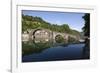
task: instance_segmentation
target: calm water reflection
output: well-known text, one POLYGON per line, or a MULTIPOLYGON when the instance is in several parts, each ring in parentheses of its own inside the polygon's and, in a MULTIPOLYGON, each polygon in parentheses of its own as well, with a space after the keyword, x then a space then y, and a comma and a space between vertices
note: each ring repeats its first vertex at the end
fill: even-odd
POLYGON ((45 61, 49 61, 64 60, 72 60, 85 59, 89 59, 89 50, 86 49, 88 49, 84 43, 75 43, 77 44, 73 43, 75 44, 61 43, 52 43, 52 41, 50 42, 51 41, 47 42, 37 42, 37 43, 34 41, 30 41, 32 42, 23 42, 22 49, 23 47, 22 51, 23 55, 22 56, 22 62, 32 62, 45 61))

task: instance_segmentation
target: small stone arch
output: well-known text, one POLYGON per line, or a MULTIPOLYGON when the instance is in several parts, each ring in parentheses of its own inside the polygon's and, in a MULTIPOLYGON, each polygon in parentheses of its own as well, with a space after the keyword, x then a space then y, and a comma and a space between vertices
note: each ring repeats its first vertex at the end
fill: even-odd
POLYGON ((53 36, 54 44, 56 42, 55 38, 57 35, 61 35, 67 43, 68 37, 69 35, 66 33, 54 32, 53 31, 53 36))
POLYGON ((58 43, 64 42, 64 38, 61 34, 57 34, 55 37, 55 42, 58 43))

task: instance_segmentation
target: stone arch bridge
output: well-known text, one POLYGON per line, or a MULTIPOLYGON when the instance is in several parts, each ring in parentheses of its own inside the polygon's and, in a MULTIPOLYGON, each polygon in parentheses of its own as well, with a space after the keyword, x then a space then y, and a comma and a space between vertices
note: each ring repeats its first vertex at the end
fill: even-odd
POLYGON ((68 40, 68 36, 70 36, 76 39, 77 39, 77 37, 66 33, 63 33, 52 31, 48 29, 40 28, 36 28, 38 29, 31 29, 26 32, 25 31, 22 35, 22 41, 35 40, 33 39, 38 40, 39 40, 39 39, 44 41, 45 39, 45 41, 54 40, 55 43, 55 38, 57 35, 61 35, 64 39, 64 40, 68 40))

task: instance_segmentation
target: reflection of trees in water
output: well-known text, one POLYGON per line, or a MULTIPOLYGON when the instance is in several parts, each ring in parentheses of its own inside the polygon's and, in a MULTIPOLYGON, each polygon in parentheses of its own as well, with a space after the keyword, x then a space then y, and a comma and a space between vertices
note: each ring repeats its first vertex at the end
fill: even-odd
POLYGON ((87 39, 85 41, 85 46, 83 48, 83 56, 82 54, 83 58, 84 59, 90 59, 90 41, 91 40, 87 39))
POLYGON ((35 40, 29 40, 31 41, 23 42, 22 43, 22 55, 24 55, 22 56, 31 54, 36 53, 40 53, 46 49, 50 48, 51 47, 62 46, 66 43, 53 43, 53 40, 47 41, 41 41, 37 40, 40 42, 38 42, 35 40))
POLYGON ((51 47, 52 46, 51 42, 42 42, 44 43, 40 42, 36 43, 33 39, 33 41, 22 42, 22 54, 23 56, 26 55, 34 53, 39 53, 46 49, 51 47))

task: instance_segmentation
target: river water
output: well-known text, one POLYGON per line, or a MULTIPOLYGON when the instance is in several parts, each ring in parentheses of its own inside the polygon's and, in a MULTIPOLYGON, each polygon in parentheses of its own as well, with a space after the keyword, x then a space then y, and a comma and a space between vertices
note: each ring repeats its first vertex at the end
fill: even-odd
MULTIPOLYGON (((33 62, 48 61, 53 61, 68 60, 78 60, 85 59, 89 59, 89 51, 85 49, 88 49, 83 47, 85 47, 85 44, 83 43, 75 43, 77 44, 73 43, 75 44, 66 44, 57 46, 47 47, 45 48, 47 49, 43 49, 43 50, 38 52, 34 52, 34 51, 33 49, 33 53, 25 55, 22 56, 22 62, 33 62)), ((42 48, 41 45, 40 48, 42 48)))

